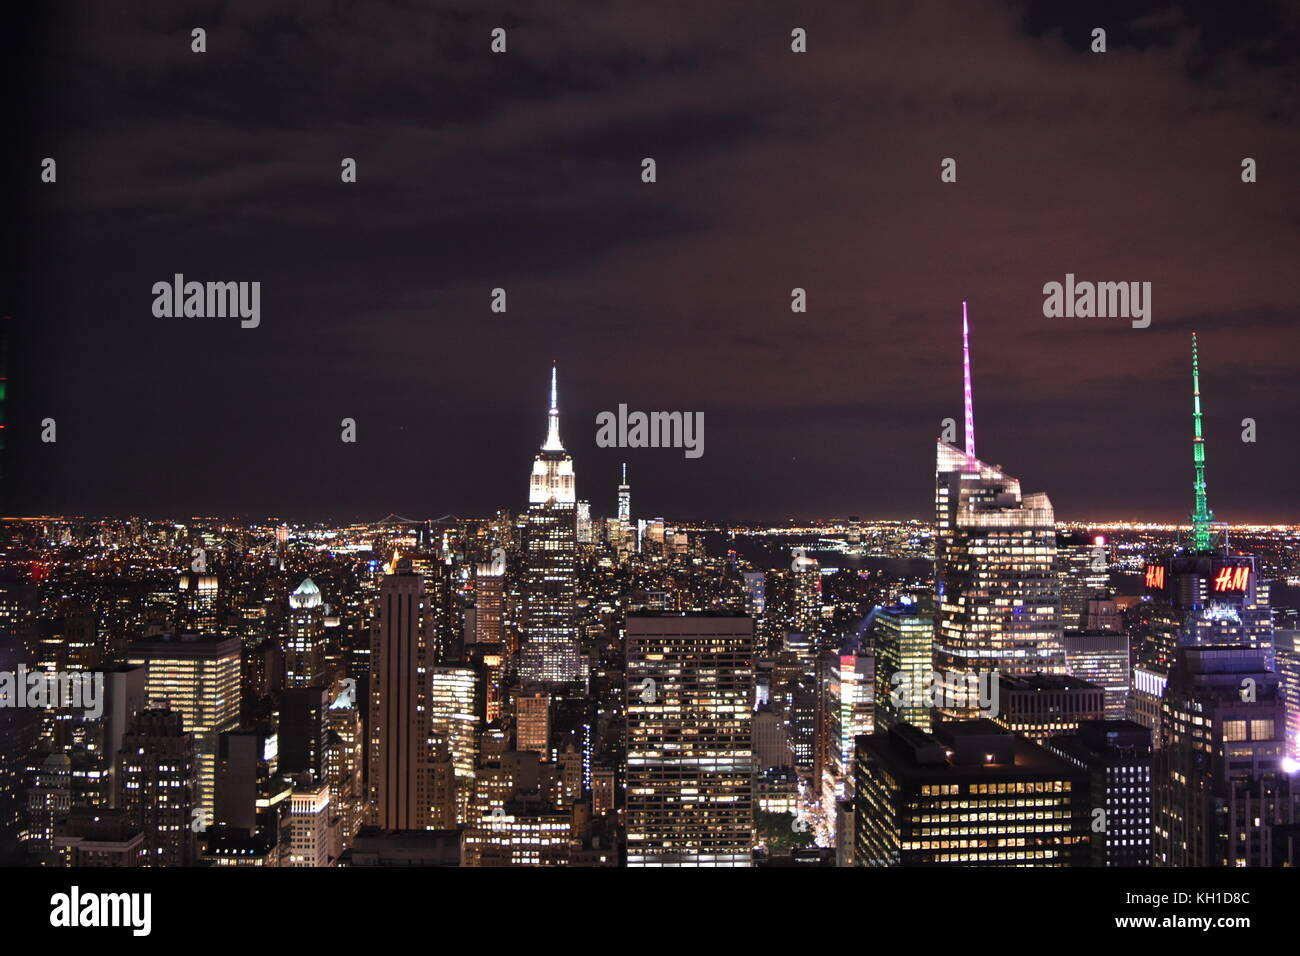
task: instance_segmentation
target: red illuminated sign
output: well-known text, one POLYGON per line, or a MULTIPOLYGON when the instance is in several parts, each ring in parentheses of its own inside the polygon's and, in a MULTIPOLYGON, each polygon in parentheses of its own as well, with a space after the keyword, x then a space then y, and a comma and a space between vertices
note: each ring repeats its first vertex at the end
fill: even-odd
POLYGON ((1145 587, 1152 589, 1163 589, 1165 585, 1165 567, 1160 565, 1150 565, 1146 567, 1145 580, 1145 587))
POLYGON ((1213 590, 1217 592, 1245 592, 1247 588, 1250 570, 1249 566, 1242 565, 1234 567, 1224 567, 1219 570, 1213 582, 1213 590))

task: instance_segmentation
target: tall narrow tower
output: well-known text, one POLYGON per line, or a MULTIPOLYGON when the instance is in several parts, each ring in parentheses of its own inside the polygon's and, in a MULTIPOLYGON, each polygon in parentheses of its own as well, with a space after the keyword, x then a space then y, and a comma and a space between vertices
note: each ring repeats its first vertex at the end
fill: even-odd
POLYGON ((1022 494, 1019 480, 975 457, 968 318, 963 302, 963 350, 966 438, 964 451, 941 440, 937 444, 936 489, 934 670, 944 673, 946 704, 940 708, 948 717, 965 718, 981 716, 974 692, 977 682, 990 676, 1065 672, 1061 636, 1059 580, 1055 570, 1056 544, 1054 510, 1046 493, 1022 494))
POLYGON ((626 527, 630 520, 630 486, 627 480, 626 462, 622 464, 622 478, 618 489, 617 518, 626 527))
POLYGON ((1214 516, 1208 508, 1205 475, 1205 448, 1202 430, 1202 416, 1199 383, 1198 350, 1196 333, 1192 332, 1193 409, 1194 435, 1193 441, 1195 509, 1191 516, 1195 550, 1203 552, 1210 550, 1212 538, 1211 524, 1214 516))
POLYGON ((285 683, 287 688, 305 688, 325 683, 325 654, 326 648, 323 599, 319 589, 310 578, 306 578, 290 596, 289 634, 285 650, 285 683))
POLYGON ((371 822, 386 829, 423 829, 429 826, 432 798, 429 738, 430 694, 429 672, 434 656, 429 598, 424 575, 416 572, 409 558, 398 558, 380 584, 378 613, 371 630, 371 656, 369 750, 368 754, 371 822))
POLYGON ((585 680, 577 631, 577 513, 573 458, 566 452, 560 440, 556 369, 552 368, 547 437, 534 459, 531 475, 525 533, 526 572, 524 586, 524 645, 521 651, 520 672, 525 681, 544 685, 580 683, 585 680))
POLYGON ((975 438, 973 416, 972 381, 969 342, 969 330, 967 304, 963 299, 963 353, 964 387, 965 439, 965 456, 972 461, 976 460, 975 438))

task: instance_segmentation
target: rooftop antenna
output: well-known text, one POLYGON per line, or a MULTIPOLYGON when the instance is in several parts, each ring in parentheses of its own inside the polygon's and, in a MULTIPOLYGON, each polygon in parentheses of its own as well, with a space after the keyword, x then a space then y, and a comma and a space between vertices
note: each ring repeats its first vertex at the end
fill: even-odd
POLYGON ((1194 485, 1195 497, 1195 509, 1191 516, 1195 549, 1202 552, 1209 551, 1211 546, 1213 513, 1208 508, 1205 475, 1205 446, 1202 431, 1202 416, 1199 383, 1198 349, 1196 332, 1192 332, 1193 413, 1194 429, 1193 450, 1195 477, 1194 485))
POLYGON ((963 356, 964 378, 965 438, 965 455, 972 461, 976 460, 970 356, 969 343, 969 326, 967 308, 967 303, 963 299, 963 356))

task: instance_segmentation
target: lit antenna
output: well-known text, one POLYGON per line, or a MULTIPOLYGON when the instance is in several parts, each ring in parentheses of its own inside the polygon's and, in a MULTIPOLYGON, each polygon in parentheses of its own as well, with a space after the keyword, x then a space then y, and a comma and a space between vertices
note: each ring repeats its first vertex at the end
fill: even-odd
POLYGON ((1208 508, 1205 475, 1205 447, 1202 432, 1202 417, 1199 384, 1198 350, 1196 333, 1192 332, 1193 408, 1194 432, 1193 446, 1195 477, 1194 485, 1195 497, 1195 508, 1191 517, 1196 551, 1208 551, 1211 547, 1213 514, 1208 508))
POLYGON ((963 301, 963 350, 964 384, 965 428, 965 454, 969 460, 976 460, 975 442, 969 339, 969 327, 966 301, 963 301))
POLYGON ((546 440, 542 446, 542 451, 564 451, 559 434, 559 416, 557 394, 557 375, 556 366, 553 361, 551 382, 550 405, 548 416, 548 430, 546 440))

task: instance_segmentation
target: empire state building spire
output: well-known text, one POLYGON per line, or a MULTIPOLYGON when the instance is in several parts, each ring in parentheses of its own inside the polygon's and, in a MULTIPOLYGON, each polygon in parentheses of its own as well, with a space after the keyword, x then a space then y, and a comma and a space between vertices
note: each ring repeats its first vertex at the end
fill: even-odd
POLYGON ((548 419, 548 430, 546 440, 541 447, 541 451, 564 451, 559 432, 559 418, 557 394, 557 374, 555 364, 553 363, 551 382, 550 405, 548 419))

